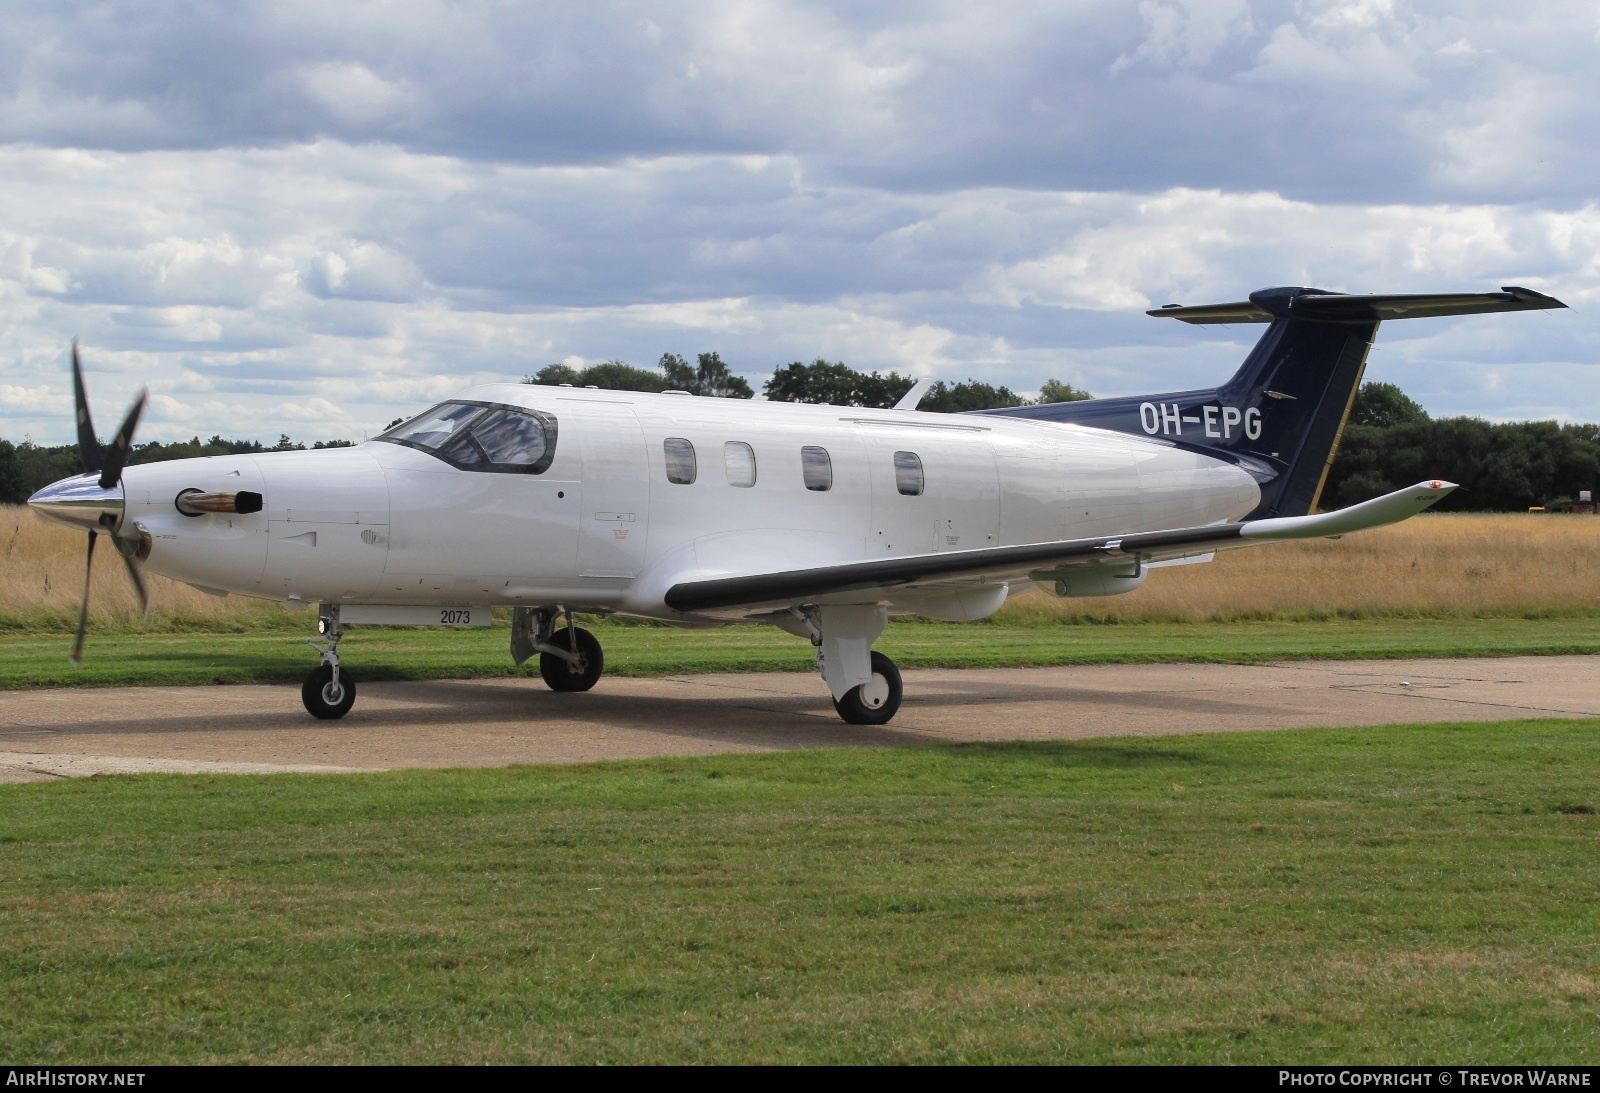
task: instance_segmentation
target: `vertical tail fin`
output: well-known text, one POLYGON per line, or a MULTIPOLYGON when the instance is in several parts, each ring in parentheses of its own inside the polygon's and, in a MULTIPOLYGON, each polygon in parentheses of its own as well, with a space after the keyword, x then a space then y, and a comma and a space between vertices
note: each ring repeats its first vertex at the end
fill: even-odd
POLYGON ((1250 518, 1306 515, 1315 510, 1349 415, 1379 323, 1383 320, 1566 307, 1558 299, 1512 286, 1496 294, 1349 295, 1292 287, 1262 290, 1237 303, 1192 307, 1168 306, 1147 313, 1196 324, 1269 323, 1268 328, 1233 377, 1219 388, 993 410, 984 413, 1066 422, 1159 439, 1237 462, 1255 477, 1261 488, 1262 503, 1250 518))

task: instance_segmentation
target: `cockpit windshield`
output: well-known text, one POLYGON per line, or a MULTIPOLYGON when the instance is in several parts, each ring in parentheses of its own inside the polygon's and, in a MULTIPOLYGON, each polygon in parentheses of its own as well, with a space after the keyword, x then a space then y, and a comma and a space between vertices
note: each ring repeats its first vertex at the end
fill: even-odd
POLYGON ((379 439, 400 442, 432 451, 444 446, 459 429, 485 410, 481 405, 458 403, 445 403, 381 435, 379 439))
POLYGON ((542 474, 553 462, 557 433, 556 418, 544 412, 482 403, 447 402, 382 434, 376 439, 421 449, 461 469, 508 473, 542 474))

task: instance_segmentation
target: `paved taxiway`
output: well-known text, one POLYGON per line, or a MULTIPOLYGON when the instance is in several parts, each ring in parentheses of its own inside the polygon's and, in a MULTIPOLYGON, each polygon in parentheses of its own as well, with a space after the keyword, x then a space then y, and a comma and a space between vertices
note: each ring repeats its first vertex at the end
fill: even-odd
POLYGON ((42 690, 0 693, 0 782, 140 771, 220 772, 335 771, 590 761, 617 758, 766 751, 805 747, 999 740, 1033 740, 1532 717, 1600 716, 1600 658, 1574 656, 1462 660, 1299 662, 1264 665, 1125 665, 1024 669, 907 671, 905 705, 892 725, 879 729, 847 726, 837 720, 816 676, 808 674, 726 674, 647 679, 607 678, 589 695, 554 694, 533 678, 361 685, 355 710, 341 722, 316 722, 302 711, 297 686, 225 686, 42 690))

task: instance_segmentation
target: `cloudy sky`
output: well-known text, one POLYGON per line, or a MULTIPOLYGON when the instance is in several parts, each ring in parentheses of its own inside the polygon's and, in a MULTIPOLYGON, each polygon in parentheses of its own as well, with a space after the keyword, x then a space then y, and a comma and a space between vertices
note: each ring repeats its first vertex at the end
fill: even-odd
POLYGON ((821 357, 950 380, 973 377, 1031 391, 1053 376, 1106 396, 1219 383, 1261 328, 1192 328, 1143 316, 1150 305, 1237 300, 1256 288, 1294 283, 1344 291, 1477 291, 1515 283, 1560 295, 1574 311, 1385 324, 1367 376, 1398 383, 1436 414, 1600 421, 1600 6, 1587 2, 1161 0, 1037 3, 586 3, 9 0, 0 14, 0 437, 61 443, 71 432, 67 345, 81 338, 100 427, 108 430, 141 383, 153 394, 144 440, 206 435, 355 439, 474 382, 519 377, 555 360, 654 363, 661 353, 715 350, 757 385, 783 362, 821 357))

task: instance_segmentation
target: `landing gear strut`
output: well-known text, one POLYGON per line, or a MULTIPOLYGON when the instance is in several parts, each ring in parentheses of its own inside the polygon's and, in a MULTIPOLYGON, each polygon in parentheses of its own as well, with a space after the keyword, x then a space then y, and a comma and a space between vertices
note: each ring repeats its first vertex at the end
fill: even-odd
POLYGON ((353 706, 356 695, 355 681, 347 671, 341 669, 337 649, 343 634, 338 605, 323 606, 319 616, 318 629, 321 639, 309 639, 307 643, 320 652, 323 662, 306 677, 302 685, 302 700, 307 712, 320 720, 335 720, 343 717, 353 706))
POLYGON ((540 675, 552 690, 563 692, 584 692, 594 687, 603 672, 604 660, 600 643, 589 631, 575 626, 569 609, 517 608, 514 615, 511 648, 514 661, 520 665, 538 652, 540 675), (564 629, 558 632, 553 629, 558 611, 564 619, 564 629))

